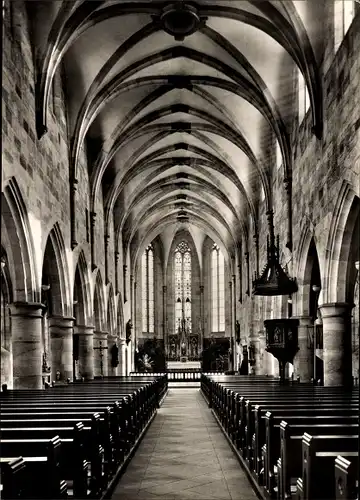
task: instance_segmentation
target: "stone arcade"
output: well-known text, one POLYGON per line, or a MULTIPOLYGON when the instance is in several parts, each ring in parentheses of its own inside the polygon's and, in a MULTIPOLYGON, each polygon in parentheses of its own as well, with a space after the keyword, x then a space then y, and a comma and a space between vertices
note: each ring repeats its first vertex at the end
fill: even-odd
MULTIPOLYGON (((187 429, 186 446, 203 434, 197 421, 213 430, 214 419, 195 389, 182 392, 172 387, 163 408, 155 410, 155 393, 168 382, 145 373, 184 372, 199 382, 201 371, 226 373, 222 379, 201 378, 201 392, 212 406, 211 391, 217 391, 213 412, 227 437, 265 495, 291 495, 287 462, 270 471, 267 450, 249 443, 233 418, 239 396, 254 392, 254 404, 268 405, 278 427, 276 409, 260 384, 293 387, 301 402, 319 390, 336 404, 340 387, 357 402, 359 379, 360 144, 360 2, 351 0, 263 0, 131 1, 3 0, 2 165, 1 241, 1 372, 2 398, 10 397, 26 411, 30 398, 48 398, 68 395, 84 404, 80 383, 95 413, 97 388, 109 405, 117 401, 112 380, 122 381, 122 397, 129 393, 132 413, 121 458, 110 458, 102 441, 108 466, 107 484, 155 417, 146 439, 157 439, 162 423, 176 433, 172 418, 187 429), (265 456, 264 478, 259 465, 265 456)), ((181 464, 199 467, 198 475, 176 477, 184 486, 168 490, 176 498, 243 498, 237 488, 232 494, 230 477, 215 474, 213 490, 197 489, 205 456, 181 464)), ((163 494, 148 477, 149 487, 137 487, 135 498, 163 494)), ((297 487, 305 499, 311 488, 306 482, 297 487)), ((254 495, 243 474, 240 487, 254 495)), ((91 492, 97 496, 102 488, 97 482, 91 492)), ((248 421, 258 439, 250 411, 248 421)), ((213 452, 204 445, 203 455, 213 452)))

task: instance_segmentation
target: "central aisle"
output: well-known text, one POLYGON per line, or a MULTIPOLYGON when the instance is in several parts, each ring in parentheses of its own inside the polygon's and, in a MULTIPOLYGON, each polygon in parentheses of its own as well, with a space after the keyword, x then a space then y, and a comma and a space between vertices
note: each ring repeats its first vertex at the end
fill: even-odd
POLYGON ((253 500, 257 498, 230 447, 198 389, 170 389, 164 402, 124 474, 116 487, 112 496, 112 500, 149 500, 162 498, 164 500, 213 500, 253 500))

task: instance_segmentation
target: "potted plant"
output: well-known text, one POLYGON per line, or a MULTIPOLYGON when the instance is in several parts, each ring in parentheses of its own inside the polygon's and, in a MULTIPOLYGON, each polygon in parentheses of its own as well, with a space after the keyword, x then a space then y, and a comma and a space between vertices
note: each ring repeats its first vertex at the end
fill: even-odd
POLYGON ((139 356, 138 364, 139 362, 139 367, 141 370, 142 371, 149 372, 153 370, 153 366, 154 362, 153 362, 148 354, 143 354, 140 358, 139 356))

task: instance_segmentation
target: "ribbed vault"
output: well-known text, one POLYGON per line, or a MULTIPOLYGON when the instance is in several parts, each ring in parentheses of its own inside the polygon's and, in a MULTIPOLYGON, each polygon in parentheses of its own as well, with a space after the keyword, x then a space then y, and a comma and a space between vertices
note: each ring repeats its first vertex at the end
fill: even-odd
POLYGON ((222 246, 228 258, 234 258, 243 240, 246 244, 250 230, 257 232, 259 199, 263 196, 268 210, 272 209, 271 179, 275 168, 275 150, 281 150, 284 181, 292 181, 291 123, 295 111, 293 76, 298 68, 304 76, 310 98, 314 133, 319 139, 322 134, 322 91, 318 68, 322 55, 318 34, 322 17, 321 2, 237 0, 199 0, 195 2, 95 0, 62 1, 36 4, 29 14, 36 50, 38 73, 36 93, 37 105, 37 129, 40 137, 45 133, 52 81, 56 72, 61 70, 66 78, 72 183, 77 181, 79 164, 86 153, 91 186, 90 201, 93 211, 100 194, 105 202, 105 230, 114 219, 117 249, 121 246, 134 265, 138 256, 151 239, 167 231, 169 226, 198 228, 222 246), (170 4, 184 6, 192 12, 187 33, 170 36, 176 27, 166 13, 170 4))

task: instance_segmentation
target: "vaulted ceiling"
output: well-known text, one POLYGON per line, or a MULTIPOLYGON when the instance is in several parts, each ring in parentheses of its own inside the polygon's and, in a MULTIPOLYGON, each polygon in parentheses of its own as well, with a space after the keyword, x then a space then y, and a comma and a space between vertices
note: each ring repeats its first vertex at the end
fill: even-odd
POLYGON ((268 208, 272 205, 270 181, 275 162, 276 140, 282 152, 284 177, 291 178, 292 158, 290 135, 294 109, 294 76, 297 66, 304 75, 311 99, 314 133, 320 138, 322 131, 321 88, 318 65, 323 52, 321 31, 324 25, 324 2, 309 0, 294 1, 238 0, 158 1, 135 0, 45 1, 31 6, 32 31, 37 51, 39 69, 38 88, 38 134, 45 134, 48 102, 53 74, 62 68, 66 83, 69 136, 71 140, 71 169, 75 178, 82 148, 87 147, 92 205, 99 192, 103 193, 107 217, 113 212, 117 234, 122 234, 122 243, 136 255, 155 237, 185 226, 207 234, 233 256, 243 235, 247 237, 249 220, 256 229, 259 198, 263 192, 268 208))

